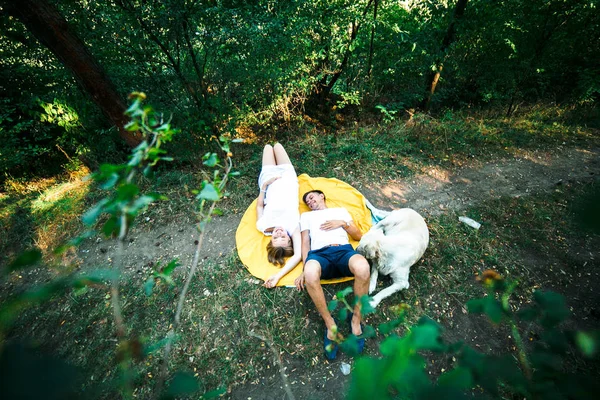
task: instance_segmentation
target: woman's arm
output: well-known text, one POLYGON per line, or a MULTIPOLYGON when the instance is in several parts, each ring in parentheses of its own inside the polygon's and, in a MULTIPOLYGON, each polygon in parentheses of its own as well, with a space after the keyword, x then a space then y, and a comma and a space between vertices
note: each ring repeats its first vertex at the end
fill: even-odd
POLYGON ((257 201, 256 211, 257 217, 257 222, 262 217, 264 209, 264 198, 266 193, 266 189, 261 188, 257 201))
POLYGON ((257 215, 257 221, 262 217, 264 209, 264 200, 268 186, 274 182, 276 180, 280 178, 281 177, 274 177, 263 183, 262 187, 261 187, 259 195, 257 201, 256 211, 257 215))
POLYGON ((301 259, 301 237, 300 232, 298 227, 292 234, 292 238, 294 253, 286 262, 282 269, 276 274, 271 276, 265 281, 264 286, 268 288, 275 287, 280 279, 286 275, 297 266, 301 259))

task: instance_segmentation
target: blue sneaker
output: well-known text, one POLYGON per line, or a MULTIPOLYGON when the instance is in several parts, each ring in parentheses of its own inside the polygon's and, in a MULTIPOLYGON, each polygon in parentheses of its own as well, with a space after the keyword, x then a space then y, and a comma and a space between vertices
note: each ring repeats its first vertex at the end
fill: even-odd
MULTIPOLYGON (((351 333, 351 334, 357 338, 357 349, 359 355, 363 352, 365 344, 365 337, 363 337, 364 333, 364 324, 360 323, 361 329, 361 335, 357 336, 351 333)), ((352 332, 352 328, 351 323, 353 316, 353 312, 349 312, 347 317, 348 327, 349 325, 350 332, 352 332)))
POLYGON ((337 342, 336 342, 332 340, 327 337, 327 328, 325 329, 324 338, 324 349, 325 355, 328 360, 333 360, 337 357, 338 346, 337 342))

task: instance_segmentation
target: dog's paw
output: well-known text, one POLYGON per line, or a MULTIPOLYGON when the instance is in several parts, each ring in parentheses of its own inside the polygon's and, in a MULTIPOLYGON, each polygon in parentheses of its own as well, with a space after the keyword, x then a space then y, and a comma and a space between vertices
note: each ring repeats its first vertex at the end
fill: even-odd
POLYGON ((371 294, 375 291, 376 287, 376 283, 374 284, 370 284, 368 293, 371 294))
POLYGON ((374 297, 369 300, 369 303, 372 308, 376 308, 380 302, 381 300, 378 299, 374 297))

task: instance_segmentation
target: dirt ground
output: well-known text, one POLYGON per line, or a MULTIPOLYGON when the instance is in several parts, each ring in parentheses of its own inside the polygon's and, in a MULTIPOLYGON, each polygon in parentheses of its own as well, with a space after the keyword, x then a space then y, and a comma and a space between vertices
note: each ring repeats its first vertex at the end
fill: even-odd
MULTIPOLYGON (((596 179, 600 173, 600 149, 559 147, 551 151, 521 152, 510 157, 487 162, 480 162, 474 158, 469 165, 449 170, 432 167, 410 178, 377 183, 359 182, 348 182, 359 190, 377 207, 388 210, 405 207, 413 208, 427 217, 450 211, 458 211, 482 201, 507 196, 517 197, 549 192, 564 184, 571 182, 584 182, 596 179)), ((132 232, 128 250, 130 268, 126 268, 129 273, 146 275, 159 256, 166 261, 178 256, 183 265, 190 265, 197 231, 192 218, 183 219, 155 229, 151 219, 147 217, 145 222, 132 232)), ((284 355, 282 362, 294 395, 300 399, 342 398, 348 384, 348 377, 341 372, 342 363, 353 363, 349 357, 342 355, 332 363, 321 360, 314 368, 305 368, 306 361, 284 355)), ((209 226, 203 248, 203 262, 231 256, 235 249, 235 233, 242 214, 229 214, 215 219, 209 226)), ((271 368, 272 374, 235 388, 228 396, 234 399, 280 399, 285 397, 282 378, 277 368, 271 368)), ((79 254, 87 265, 104 265, 115 256, 116 243, 104 242, 100 246, 91 243, 81 248, 79 254)), ((456 337, 478 337, 478 324, 457 321, 466 317, 456 313, 457 323, 464 328, 456 337)), ((581 296, 585 295, 585 288, 581 288, 581 296)), ((593 259, 594 254, 584 255, 593 259)), ((534 263, 535 254, 529 262, 534 263)))

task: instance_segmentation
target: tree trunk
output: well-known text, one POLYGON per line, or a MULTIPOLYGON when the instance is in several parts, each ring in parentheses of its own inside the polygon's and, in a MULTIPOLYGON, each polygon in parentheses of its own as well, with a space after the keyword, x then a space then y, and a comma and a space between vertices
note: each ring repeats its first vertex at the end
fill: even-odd
POLYGON ((367 76, 369 80, 371 80, 372 66, 373 55, 374 51, 373 47, 374 45, 375 29, 377 14, 378 4, 378 0, 374 0, 373 23, 370 40, 369 53, 368 61, 367 76))
POLYGON ((116 126, 121 137, 129 146, 133 147, 140 143, 141 137, 138 133, 130 132, 123 128, 129 120, 124 114, 127 106, 117 92, 112 83, 81 40, 70 30, 67 22, 59 13, 56 8, 45 0, 21 0, 17 2, 2 0, 5 10, 23 23, 32 35, 50 50, 71 72, 80 86, 91 98, 102 111, 112 124, 116 126))
POLYGON ((437 84, 441 75, 446 52, 455 39, 455 30, 456 22, 463 17, 468 0, 458 0, 454 12, 453 18, 444 37, 439 53, 440 55, 435 64, 435 70, 430 73, 428 79, 426 86, 427 89, 425 98, 422 103, 421 107, 424 111, 428 111, 432 97, 435 92, 437 84))
MULTIPOLYGON (((328 76, 324 76, 324 77, 316 91, 324 100, 328 96, 335 84, 338 80, 343 72, 348 62, 350 56, 352 52, 351 48, 353 43, 357 36, 360 27, 360 23, 354 20, 351 25, 350 31, 350 35, 342 61, 338 67, 333 74, 331 79, 328 84, 325 84, 328 76)), ((363 17, 365 16, 373 0, 369 0, 363 12, 363 17)))

